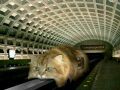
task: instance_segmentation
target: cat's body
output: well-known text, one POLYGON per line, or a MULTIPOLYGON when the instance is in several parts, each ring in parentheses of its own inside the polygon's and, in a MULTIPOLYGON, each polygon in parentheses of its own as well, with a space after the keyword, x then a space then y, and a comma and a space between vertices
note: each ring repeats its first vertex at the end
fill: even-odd
POLYGON ((74 48, 67 46, 61 46, 54 48, 49 51, 46 53, 44 53, 44 54, 37 57, 32 58, 31 61, 29 74, 28 78, 50 78, 55 80, 57 85, 59 86, 57 87, 60 87, 64 85, 67 82, 68 78, 70 81, 75 80, 79 77, 83 75, 84 75, 84 74, 88 69, 88 59, 86 55, 82 52, 78 50, 75 50, 74 48))

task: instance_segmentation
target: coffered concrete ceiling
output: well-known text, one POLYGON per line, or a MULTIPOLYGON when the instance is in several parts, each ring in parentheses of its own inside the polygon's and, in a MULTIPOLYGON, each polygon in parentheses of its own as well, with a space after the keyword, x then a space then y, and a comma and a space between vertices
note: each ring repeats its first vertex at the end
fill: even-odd
POLYGON ((48 49, 54 46, 63 44, 68 45, 75 45, 80 42, 86 40, 94 39, 106 41, 113 45, 114 47, 119 46, 120 42, 120 0, 0 0, 0 41, 1 45, 11 45, 15 46, 31 48, 36 49, 43 48, 48 49))

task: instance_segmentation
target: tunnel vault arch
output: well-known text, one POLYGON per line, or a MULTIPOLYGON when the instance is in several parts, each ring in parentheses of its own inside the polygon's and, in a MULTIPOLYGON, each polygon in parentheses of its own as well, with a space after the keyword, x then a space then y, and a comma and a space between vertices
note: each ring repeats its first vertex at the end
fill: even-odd
POLYGON ((1 0, 0 3, 0 43, 1 47, 15 47, 23 49, 28 49, 32 50, 33 54, 35 52, 39 53, 43 51, 43 52, 55 46, 62 45, 69 45, 73 46, 82 41, 90 39, 95 39, 107 41, 115 47, 119 46, 120 42, 120 1, 118 0, 113 1, 115 2, 111 2, 108 0, 1 0))
MULTIPOLYGON (((105 49, 104 52, 101 53, 104 53, 105 57, 103 58, 107 59, 111 59, 112 58, 113 50, 114 49, 113 45, 106 41, 102 40, 92 39, 88 39, 90 40, 87 40, 80 42, 73 47, 75 47, 79 49, 82 49, 81 46, 93 46, 93 48, 94 48, 95 45, 95 47, 100 45, 103 46, 105 47, 100 49, 105 49)), ((91 48, 91 50, 92 50, 92 49, 91 48)), ((93 49, 93 50, 94 50, 94 49, 93 49)))
POLYGON ((88 44, 93 45, 106 44, 110 45, 112 47, 114 46, 109 42, 104 40, 94 39, 87 39, 85 40, 80 42, 75 45, 75 46, 80 45, 88 45, 86 44, 90 45, 88 44))

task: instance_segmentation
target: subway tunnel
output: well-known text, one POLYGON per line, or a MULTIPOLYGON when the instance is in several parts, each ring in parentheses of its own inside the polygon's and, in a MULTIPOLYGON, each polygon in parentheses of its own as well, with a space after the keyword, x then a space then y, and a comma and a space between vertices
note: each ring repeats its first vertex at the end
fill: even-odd
POLYGON ((42 89, 51 90, 68 90, 66 89, 73 90, 120 90, 120 76, 119 78, 120 70, 120 63, 119 65, 120 59, 120 0, 0 0, 0 90, 6 89, 7 90, 44 90, 42 89), (43 55, 53 48, 63 45, 70 46, 82 51, 87 55, 89 62, 89 70, 81 77, 77 80, 70 83, 70 80, 61 88, 57 87, 55 81, 52 79, 37 79, 39 78, 28 79, 28 75, 30 67, 29 68, 31 61, 31 57, 36 57, 40 55, 43 55))

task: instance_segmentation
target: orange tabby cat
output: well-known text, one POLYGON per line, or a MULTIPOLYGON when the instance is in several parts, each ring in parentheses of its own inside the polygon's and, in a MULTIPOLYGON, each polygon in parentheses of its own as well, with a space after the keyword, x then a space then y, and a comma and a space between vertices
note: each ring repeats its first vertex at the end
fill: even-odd
POLYGON ((47 52, 42 55, 41 55, 37 57, 32 57, 31 60, 30 69, 28 78, 50 78, 55 80, 57 85, 58 85, 58 87, 64 86, 68 79, 71 80, 69 81, 75 80, 79 77, 83 75, 88 69, 88 59, 87 57, 82 51, 76 50, 74 48, 67 46, 60 46, 55 48, 54 48, 47 52))

